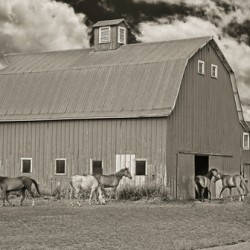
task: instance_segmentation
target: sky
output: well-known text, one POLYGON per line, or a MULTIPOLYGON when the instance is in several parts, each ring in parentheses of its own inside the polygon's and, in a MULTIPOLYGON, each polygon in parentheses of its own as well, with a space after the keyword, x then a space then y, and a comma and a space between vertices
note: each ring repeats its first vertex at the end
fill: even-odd
POLYGON ((212 35, 218 44, 236 75, 238 88, 241 99, 245 119, 250 121, 250 0, 244 0, 59 0, 55 1, 47 0, 0 0, 0 67, 4 65, 3 54, 12 53, 34 52, 92 47, 93 39, 91 27, 96 21, 120 18, 125 18, 131 28, 129 43, 140 42, 151 42, 212 35))

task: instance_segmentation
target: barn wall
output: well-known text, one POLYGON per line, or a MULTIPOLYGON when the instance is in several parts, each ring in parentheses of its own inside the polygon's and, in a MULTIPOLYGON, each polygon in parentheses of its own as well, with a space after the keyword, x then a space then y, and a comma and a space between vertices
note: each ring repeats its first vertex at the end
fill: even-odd
POLYGON ((147 183, 156 182, 163 183, 166 166, 166 119, 162 118, 156 119, 133 119, 91 120, 36 122, 0 123, 0 175, 11 176, 16 176, 21 175, 21 158, 32 158, 33 162, 33 170, 31 176, 38 180, 41 186, 45 189, 49 190, 53 188, 59 180, 62 184, 68 181, 68 177, 77 174, 89 173, 90 169, 90 159, 99 160, 103 161, 104 175, 116 172, 116 154, 123 155, 135 155, 135 159, 146 159, 148 168, 148 176, 141 181, 147 183), (55 175, 55 158, 67 158, 67 172, 66 176, 61 176, 55 175))
MULTIPOLYGON (((205 154, 209 155, 210 167, 214 167, 229 174, 240 171, 240 149, 242 141, 242 129, 239 122, 229 74, 213 49, 209 43, 190 59, 186 69, 175 109, 169 119, 169 128, 168 147, 167 155, 170 157, 168 161, 174 168, 169 168, 168 177, 176 181, 176 171, 178 163, 177 159, 180 153, 189 153, 194 156, 194 151, 198 154, 205 154), (205 75, 198 75, 197 70, 198 59, 205 61, 205 75), (218 79, 211 78, 211 64, 218 64, 218 79), (214 160, 215 155, 220 160, 214 160)), ((194 176, 194 162, 190 160, 189 166, 184 165, 182 170, 183 178, 191 177, 190 182, 194 176)), ((191 196, 194 196, 194 192, 191 196)))

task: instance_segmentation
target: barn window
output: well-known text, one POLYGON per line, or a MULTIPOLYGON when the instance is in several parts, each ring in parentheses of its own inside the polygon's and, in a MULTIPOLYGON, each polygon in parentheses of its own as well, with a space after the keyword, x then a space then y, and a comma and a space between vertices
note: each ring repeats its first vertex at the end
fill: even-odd
POLYGON ((135 173, 135 175, 140 175, 138 176, 146 175, 147 173, 147 167, 146 160, 136 160, 135 173))
POLYGON ((31 173, 32 171, 32 158, 21 158, 21 172, 24 173, 31 173))
POLYGON ((122 27, 118 27, 118 42, 121 44, 125 44, 126 42, 126 29, 122 27))
POLYGON ((100 160, 92 160, 92 162, 90 168, 90 174, 94 175, 103 174, 103 172, 102 161, 100 160))
POLYGON ((198 60, 198 73, 204 75, 205 73, 205 65, 204 61, 198 60))
POLYGON ((66 159, 56 159, 55 162, 55 173, 58 175, 62 175, 66 174, 66 159))
POLYGON ((211 77, 216 78, 218 77, 218 66, 213 64, 211 66, 211 77))
POLYGON ((110 27, 108 26, 106 27, 100 27, 99 30, 99 43, 109 43, 110 41, 110 27))
POLYGON ((249 150, 249 133, 245 132, 243 134, 243 150, 249 150))

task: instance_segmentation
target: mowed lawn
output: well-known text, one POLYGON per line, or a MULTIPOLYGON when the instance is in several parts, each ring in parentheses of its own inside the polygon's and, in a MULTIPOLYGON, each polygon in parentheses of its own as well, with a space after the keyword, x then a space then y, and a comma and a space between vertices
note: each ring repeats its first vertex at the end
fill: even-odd
MULTIPOLYGON (((198 202, 175 202, 152 204, 144 201, 132 202, 114 202, 103 205, 94 205, 90 206, 84 201, 82 207, 71 207, 67 199, 57 201, 37 199, 34 207, 31 206, 31 199, 26 199, 23 206, 9 207, 0 207, 0 249, 7 249, 171 249, 195 249, 221 245, 236 244, 234 243, 250 240, 250 199, 248 198, 244 203, 227 201, 215 201, 202 203, 198 202)), ((18 199, 11 200, 18 205, 18 199)))

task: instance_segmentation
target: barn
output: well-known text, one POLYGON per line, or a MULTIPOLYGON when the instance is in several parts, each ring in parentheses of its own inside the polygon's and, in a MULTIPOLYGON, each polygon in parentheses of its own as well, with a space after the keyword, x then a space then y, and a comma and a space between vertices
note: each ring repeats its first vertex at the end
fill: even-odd
POLYGON ((149 43, 127 44, 129 27, 124 19, 99 21, 93 26, 94 36, 94 47, 86 49, 5 55, 6 65, 0 72, 0 175, 9 176, 27 175, 37 179, 42 190, 52 190, 59 181, 63 185, 68 182, 69 177, 75 174, 113 173, 124 167, 130 167, 133 179, 124 181, 125 185, 146 185, 155 184, 168 186, 171 198, 184 199, 195 198, 195 193, 193 180, 195 175, 206 173, 212 166, 230 174, 242 172, 249 153, 249 128, 244 120, 234 74, 230 66, 216 43, 212 37, 204 37, 149 43))

